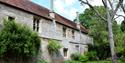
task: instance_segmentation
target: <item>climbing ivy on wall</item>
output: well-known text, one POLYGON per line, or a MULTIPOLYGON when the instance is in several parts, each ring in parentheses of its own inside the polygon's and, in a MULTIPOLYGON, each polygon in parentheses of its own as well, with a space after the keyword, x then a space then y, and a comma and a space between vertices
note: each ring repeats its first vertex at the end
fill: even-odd
POLYGON ((50 53, 58 53, 59 49, 63 47, 62 46, 57 40, 49 40, 48 43, 48 49, 50 53))
POLYGON ((12 53, 16 55, 19 55, 27 57, 35 55, 38 53, 40 45, 40 39, 37 34, 37 33, 31 30, 28 26, 17 23, 14 21, 6 20, 5 18, 3 28, 1 29, 0 34, 0 56, 2 57, 6 55, 8 53, 12 53))

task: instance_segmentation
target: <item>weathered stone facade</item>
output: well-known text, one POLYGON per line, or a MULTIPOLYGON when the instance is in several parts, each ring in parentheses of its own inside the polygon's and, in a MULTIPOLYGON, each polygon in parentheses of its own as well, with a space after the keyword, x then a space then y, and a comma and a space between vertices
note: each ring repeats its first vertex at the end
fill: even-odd
MULTIPOLYGON (((56 30, 58 31, 54 32, 53 29, 53 23, 50 19, 46 19, 40 16, 39 15, 40 19, 39 25, 39 29, 38 33, 41 39, 41 51, 42 51, 38 57, 39 57, 39 59, 43 58, 44 59, 50 63, 52 60, 51 56, 50 56, 47 48, 48 40, 51 39, 55 39, 59 41, 63 46, 64 47, 60 49, 60 58, 58 57, 59 58, 55 58, 55 60, 64 59, 66 60, 71 58, 70 57, 71 54, 79 51, 79 46, 80 48, 80 51, 83 53, 87 51, 87 45, 88 43, 92 43, 92 38, 90 37, 86 34, 82 33, 81 36, 81 40, 80 37, 80 33, 79 31, 67 26, 63 25, 59 23, 56 23, 56 27, 57 25, 56 30), (67 27, 66 28, 66 37, 63 36, 63 26, 67 27), (68 55, 64 57, 64 53, 63 49, 66 48, 68 49, 67 54, 68 55), (72 31, 73 29, 74 31, 74 36, 73 38, 72 31), (80 46, 79 45, 80 43, 80 46)), ((22 10, 18 9, 8 5, 6 5, 2 3, 0 3, 0 23, 2 26, 3 20, 3 19, 9 17, 9 16, 14 17, 17 22, 28 25, 32 30, 33 28, 33 17, 35 16, 37 16, 31 13, 26 12, 22 10)), ((57 63, 59 63, 58 61, 57 63)))

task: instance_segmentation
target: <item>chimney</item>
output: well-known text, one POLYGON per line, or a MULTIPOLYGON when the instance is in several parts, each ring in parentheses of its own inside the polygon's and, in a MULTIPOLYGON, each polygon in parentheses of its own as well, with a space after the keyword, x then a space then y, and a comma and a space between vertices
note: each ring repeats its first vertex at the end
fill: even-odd
POLYGON ((49 15, 53 22, 53 31, 54 35, 52 36, 56 37, 56 23, 54 10, 54 0, 50 0, 50 11, 49 15))
POLYGON ((54 6, 54 1, 52 0, 50 0, 50 6, 51 12, 55 11, 52 9, 54 9, 53 4, 54 6))
POLYGON ((76 19, 77 27, 80 31, 80 23, 79 18, 79 14, 80 13, 76 12, 77 16, 77 21, 76 19))
POLYGON ((50 0, 50 13, 49 14, 52 19, 56 18, 55 17, 54 8, 54 0, 50 0))

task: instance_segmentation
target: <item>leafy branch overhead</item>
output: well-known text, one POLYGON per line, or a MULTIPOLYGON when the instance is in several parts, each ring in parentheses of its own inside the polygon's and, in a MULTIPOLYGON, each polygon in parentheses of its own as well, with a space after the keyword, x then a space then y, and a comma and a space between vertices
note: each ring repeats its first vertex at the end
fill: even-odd
MULTIPOLYGON (((99 11, 94 8, 92 4, 89 4, 91 3, 87 0, 79 0, 83 6, 84 4, 88 5, 91 9, 93 9, 95 12, 102 20, 107 21, 107 18, 106 18, 99 13, 99 11)), ((109 2, 112 12, 110 13, 113 19, 116 13, 122 4, 123 7, 123 1, 124 0, 119 0, 119 1, 116 6, 114 10, 113 3, 109 0, 107 1, 109 2)), ((103 5, 106 7, 107 7, 105 0, 102 0, 103 5)), ((123 9, 124 9, 125 8, 123 8, 123 9)))

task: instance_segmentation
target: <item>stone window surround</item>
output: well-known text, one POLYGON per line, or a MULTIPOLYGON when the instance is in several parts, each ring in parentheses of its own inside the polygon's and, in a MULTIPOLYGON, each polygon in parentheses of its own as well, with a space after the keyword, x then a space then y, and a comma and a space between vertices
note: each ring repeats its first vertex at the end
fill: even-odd
POLYGON ((33 30, 39 32, 40 22, 40 17, 36 16, 34 16, 33 19, 33 30))
POLYGON ((62 29, 63 29, 63 37, 66 37, 66 31, 67 29, 64 25, 62 29))

